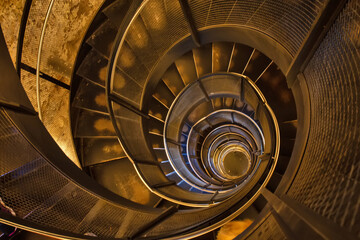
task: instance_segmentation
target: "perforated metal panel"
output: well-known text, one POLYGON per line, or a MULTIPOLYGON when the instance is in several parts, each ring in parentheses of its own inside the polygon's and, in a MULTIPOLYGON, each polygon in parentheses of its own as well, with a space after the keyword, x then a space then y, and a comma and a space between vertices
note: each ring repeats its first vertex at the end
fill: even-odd
POLYGON ((263 1, 253 0, 240 1, 234 0, 190 0, 190 6, 194 16, 196 27, 200 30, 207 27, 226 24, 235 24, 241 27, 254 28, 270 36, 275 39, 281 44, 294 56, 305 38, 313 23, 322 8, 324 0, 317 1, 309 0, 301 1, 289 0, 261 0, 263 1))
MULTIPOLYGON (((305 76, 308 81, 312 104, 312 124, 307 151, 298 175, 288 195, 350 231, 360 231, 355 227, 359 225, 358 203, 359 199, 359 127, 360 113, 359 74, 360 65, 359 56, 359 2, 354 0, 349 4, 315 55, 305 72, 305 76)), ((35 151, 1 111, 0 120, 0 196, 7 206, 13 208, 17 216, 38 224, 69 232, 82 234, 90 232, 102 237, 130 237, 137 229, 158 216, 111 204, 85 191, 63 176, 35 151)), ((223 24, 235 24, 261 31, 280 42, 291 54, 295 55, 322 6, 324 1, 278 1, 274 0, 254 1, 214 1, 189 1, 195 20, 196 28, 201 28, 223 24)), ((177 1, 160 1, 150 0, 134 23, 140 25, 135 29, 130 29, 126 42, 145 67, 145 71, 134 68, 130 71, 124 70, 138 82, 143 82, 147 72, 153 68, 157 61, 176 41, 190 33, 177 1), (153 14, 155 9, 160 9, 157 16, 153 14), (141 80, 136 76, 142 72, 141 80)), ((220 206, 205 212, 179 212, 152 230, 149 235, 169 232, 183 228, 211 218, 216 214, 226 210, 227 206, 220 206)), ((271 216, 248 239, 257 239, 266 235, 269 239, 280 239, 284 237, 271 216)), ((32 34, 29 29, 27 37, 32 34)), ((28 61, 33 58, 23 58, 28 61)))
POLYGON ((173 231, 179 231, 186 228, 193 227, 197 224, 204 222, 213 218, 225 211, 233 204, 236 202, 236 198, 226 203, 216 206, 209 209, 203 209, 192 211, 192 212, 187 210, 178 212, 178 213, 170 217, 149 231, 146 235, 146 237, 156 236, 158 235, 171 233, 173 231))
MULTIPOLYGON (((288 50, 291 55, 295 55, 308 33, 314 21, 320 13, 323 6, 323 0, 319 1, 308 0, 304 1, 266 0, 262 1, 208 0, 203 1, 195 0, 191 0, 189 4, 196 28, 201 31, 207 28, 213 27, 230 25, 234 27, 239 27, 255 29, 260 31, 274 39, 288 50)), ((167 52, 170 48, 184 38, 190 35, 190 31, 187 20, 184 16, 178 1, 150 0, 144 3, 143 7, 131 23, 124 37, 125 41, 120 50, 117 64, 124 73, 132 78, 142 86, 147 78, 158 62, 167 52), (131 62, 130 59, 136 59, 136 64, 131 62)), ((132 99, 136 104, 140 103, 138 99, 132 99)), ((118 81, 115 76, 114 82, 118 81)))
POLYGON ((251 233, 252 234, 245 239, 250 240, 259 240, 257 239, 266 240, 283 240, 287 239, 277 223, 275 219, 272 215, 269 215, 265 220, 255 231, 251 233))
POLYGON ((138 228, 157 217, 160 212, 147 213, 140 210, 133 210, 126 207, 113 204, 102 199, 84 190, 68 179, 47 162, 27 141, 8 118, 5 112, 1 109, 0 114, 0 188, 0 196, 3 202, 15 212, 17 217, 27 220, 45 227, 50 227, 62 231, 66 231, 70 233, 83 234, 90 232, 95 234, 100 237, 128 237, 135 233, 138 228))
MULTIPOLYGON (((216 223, 220 219, 224 218, 238 210, 247 202, 246 198, 239 201, 239 196, 235 196, 227 201, 210 208, 202 208, 192 211, 186 210, 178 212, 162 222, 158 225, 153 228, 143 236, 150 237, 154 237, 160 235, 166 234, 170 234, 175 231, 182 232, 180 231, 188 228, 195 227, 200 224, 203 224, 212 220, 212 224, 216 223), (217 216, 221 216, 223 214, 220 218, 217 216)), ((237 215, 232 217, 233 220, 237 215)))
POLYGON ((178 1, 171 1, 149 0, 139 14, 130 25, 127 33, 125 37, 125 43, 121 49, 118 61, 118 65, 127 75, 131 76, 134 80, 144 86, 144 84, 148 74, 155 65, 161 56, 177 41, 189 34, 185 19, 178 1), (137 60, 136 64, 132 63, 127 60, 133 58, 136 57, 137 60))
POLYGON ((329 219, 348 230, 360 236, 360 217, 359 212, 360 190, 359 182, 360 178, 360 123, 360 50, 360 1, 352 0, 346 6, 317 51, 304 72, 309 88, 311 104, 311 122, 308 142, 303 160, 294 182, 287 195, 310 208, 317 213, 329 219))
POLYGON ((16 128, 6 118, 2 117, 0 119, 0 151, 1 161, 0 176, 3 177, 5 173, 10 173, 24 165, 30 165, 28 164, 39 156, 31 151, 31 147, 28 145, 24 145, 22 149, 25 151, 19 151, 14 143, 18 143, 19 145, 25 143, 21 136, 19 136, 16 128), (12 159, 12 161, 4 161, 7 159, 12 159))

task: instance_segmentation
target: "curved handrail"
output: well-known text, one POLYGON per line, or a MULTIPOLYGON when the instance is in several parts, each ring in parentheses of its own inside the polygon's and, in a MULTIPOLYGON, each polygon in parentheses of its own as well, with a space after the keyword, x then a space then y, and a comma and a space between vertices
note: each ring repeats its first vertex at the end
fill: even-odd
POLYGON ((39 42, 39 46, 37 58, 36 71, 36 90, 37 100, 38 112, 40 120, 42 120, 41 102, 40 99, 40 71, 41 55, 44 38, 47 24, 53 5, 55 1, 56 0, 51 0, 51 1, 48 7, 45 19, 43 25, 39 42))
POLYGON ((84 213, 91 208, 91 203, 99 202, 103 205, 110 206, 121 214, 125 209, 138 213, 151 214, 156 217, 161 213, 161 209, 156 209, 135 203, 114 193, 98 184, 84 172, 77 168, 58 146, 47 131, 38 117, 28 111, 20 111, 21 107, 25 107, 34 110, 24 90, 14 68, 0 28, 0 55, 3 56, 0 62, 0 70, 5 73, 2 83, 4 87, 0 89, 0 98, 16 104, 20 109, 6 108, 0 108, 0 132, 6 141, 2 141, 2 148, 11 151, 12 155, 7 155, 7 152, 1 152, 4 157, 0 162, 1 179, 0 184, 1 198, 18 213, 16 217, 0 211, 0 222, 51 236, 64 238, 89 239, 77 230, 76 226, 54 221, 51 228, 40 219, 35 220, 30 217, 39 213, 42 217, 47 214, 54 216, 58 214, 76 218, 76 213, 66 208, 60 213, 50 209, 48 205, 53 206, 71 196, 73 206, 84 207, 84 213), (29 184, 32 188, 25 191, 23 183, 29 184), (49 187, 43 188, 39 187, 39 182, 49 187), (83 204, 85 202, 90 204, 86 209, 83 204), (53 186, 49 182, 56 182, 53 186))
MULTIPOLYGON (((199 178, 205 180, 203 181, 207 181, 203 178, 194 165, 193 161, 191 161, 191 157, 189 152, 190 138, 188 138, 187 143, 187 157, 190 164, 190 166, 192 170, 199 178)), ((244 128, 240 127, 239 128, 250 138, 252 138, 252 141, 255 142, 255 139, 250 136, 251 134, 249 131, 244 128)), ((245 141, 247 145, 252 146, 252 145, 246 137, 243 137, 243 136, 236 133, 233 134, 237 135, 245 141)), ((237 125, 233 124, 228 124, 221 126, 223 128, 238 127, 237 125)), ((212 130, 205 139, 204 142, 206 142, 206 140, 211 133, 218 130, 218 128, 217 128, 213 130, 212 130)), ((190 129, 189 136, 191 136, 193 131, 194 127, 197 123, 190 129)), ((204 166, 204 164, 203 155, 201 155, 200 158, 201 161, 204 166)), ((210 173, 205 167, 205 173, 208 175, 210 175, 210 173)), ((204 152, 204 145, 202 145, 200 152, 204 152)), ((199 123, 201 120, 198 121, 198 122, 199 123)))
MULTIPOLYGON (((114 80, 116 65, 116 61, 119 55, 121 47, 124 43, 126 34, 128 32, 130 24, 132 23, 149 0, 146 0, 142 2, 134 1, 131 8, 120 29, 118 32, 113 46, 108 64, 107 75, 105 83, 105 87, 107 100, 107 104, 110 115, 110 117, 118 137, 120 143, 123 148, 126 155, 132 162, 140 178, 148 188, 150 191, 155 192, 146 182, 144 177, 138 168, 136 162, 132 159, 131 154, 123 142, 120 130, 118 126, 112 104, 117 102, 113 99, 112 86, 114 80)), ((252 203, 257 198, 260 193, 260 189, 265 187, 269 180, 275 168, 275 167, 279 153, 279 142, 280 144, 279 130, 277 124, 274 130, 274 138, 276 143, 276 147, 274 151, 274 157, 267 176, 258 190, 249 200, 249 201, 232 214, 215 224, 187 235, 182 236, 198 236, 214 229, 214 226, 218 227, 230 220, 234 218, 252 203)), ((175 201, 160 193, 155 193, 164 199, 172 201, 176 203, 183 204, 181 201, 175 201)), ((276 117, 271 110, 270 115, 271 118, 276 117)), ((141 110, 138 109, 139 113, 134 112, 143 117, 141 110)), ((263 103, 267 109, 269 106, 264 100, 263 103)), ((258 94, 261 99, 264 99, 262 95, 258 94)), ((194 206, 199 207, 199 204, 194 206)), ((127 109, 129 107, 123 106, 127 109)))
MULTIPOLYGON (((178 171, 170 156, 168 156, 169 161, 172 167, 179 177, 191 186, 202 191, 212 193, 216 192, 217 190, 210 189, 206 187, 199 186, 193 183, 185 177, 182 173, 178 171)), ((225 109, 221 109, 213 112, 198 121, 197 123, 205 119, 214 114, 221 112, 227 112, 229 111, 238 113, 245 117, 255 125, 259 131, 262 139, 263 141, 261 142, 265 142, 264 139, 263 135, 256 123, 249 117, 242 113, 234 110, 225 109)), ((231 191, 238 189, 240 185, 239 186, 232 189, 226 189, 218 191, 219 193, 223 193, 231 191)), ((164 136, 164 144, 166 151, 167 156, 169 153, 168 146, 165 135, 164 136)), ((196 172, 194 168, 193 164, 190 160, 190 166, 192 170, 196 175, 202 179, 196 172)), ((189 144, 189 139, 189 138, 188 137, 187 144, 189 144)), ((189 155, 188 151, 187 149, 187 154, 189 158, 189 155)), ((166 129, 166 125, 165 123, 164 129, 166 129)), ((169 110, 169 112, 168 117, 171 111, 171 110, 169 110)), ((169 121, 165 121, 166 124, 169 121)), ((174 102, 176 101, 175 99, 174 102)), ((191 130, 192 131, 193 127, 191 130)), ((205 181, 207 180, 202 180, 205 181)))
MULTIPOLYGON (((176 97, 169 109, 168 113, 165 120, 164 133, 164 144, 168 158, 173 168, 180 178, 184 180, 188 184, 200 190, 205 191, 214 192, 203 187, 195 185, 178 171, 173 162, 169 152, 168 147, 166 140, 167 138, 166 134, 167 134, 166 130, 169 122, 169 119, 174 108, 179 99, 182 97, 190 86, 197 84, 202 81, 202 80, 212 76, 233 76, 237 78, 241 83, 242 79, 246 79, 246 82, 249 83, 252 88, 260 101, 264 104, 271 117, 270 109, 271 110, 270 106, 266 104, 266 100, 264 96, 261 92, 259 88, 255 85, 251 79, 246 76, 242 74, 232 73, 224 73, 220 72, 218 73, 213 73, 202 76, 201 78, 185 87, 176 97)), ((279 133, 277 121, 275 116, 272 116, 272 120, 273 124, 279 133)), ((279 148, 279 144, 275 143, 276 148, 275 152, 278 152, 279 148)), ((262 133, 261 136, 264 143, 264 137, 262 133)), ((255 122, 254 122, 256 127, 260 130, 255 122)))
MULTIPOLYGON (((117 34, 112 48, 111 53, 108 64, 107 75, 105 83, 105 91, 107 100, 107 104, 109 115, 118 138, 120 144, 129 160, 131 161, 139 177, 146 187, 152 192, 157 192, 148 185, 143 174, 139 171, 137 166, 133 159, 134 159, 125 144, 123 144, 123 139, 122 139, 120 130, 117 124, 112 104, 113 101, 111 97, 112 93, 112 83, 114 78, 116 65, 116 60, 118 59, 119 51, 125 40, 124 37, 128 31, 131 23, 132 23, 149 0, 142 1, 140 0, 133 1, 121 26, 117 34)), ((172 201, 178 204, 185 204, 181 201, 175 201, 164 194, 157 193, 158 196, 169 201, 172 201)), ((198 205, 194 205, 194 207, 198 207, 198 205)))
POLYGON ((26 2, 25 2, 22 15, 19 29, 17 46, 16 55, 16 68, 15 66, 18 75, 21 79, 21 67, 22 53, 24 37, 27 24, 28 17, 30 10, 32 2, 32 0, 26 0, 26 2))

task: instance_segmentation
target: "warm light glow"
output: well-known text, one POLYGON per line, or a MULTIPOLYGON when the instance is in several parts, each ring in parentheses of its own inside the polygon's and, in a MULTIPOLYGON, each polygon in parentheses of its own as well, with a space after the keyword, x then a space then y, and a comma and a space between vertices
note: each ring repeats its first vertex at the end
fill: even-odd
POLYGON ((103 150, 104 153, 112 153, 119 154, 123 153, 123 150, 121 146, 119 145, 121 144, 116 143, 112 145, 105 145, 102 150, 103 150))
POLYGON ((160 148, 160 145, 157 143, 153 143, 152 146, 152 148, 160 148))
POLYGON ((227 223, 222 227, 220 229, 217 236, 217 240, 231 240, 233 239, 240 234, 247 228, 252 224, 253 220, 247 219, 243 219, 245 220, 237 221, 232 221, 227 223))
POLYGON ((197 66, 199 76, 201 76, 205 74, 205 71, 203 67, 201 66, 197 66))
POLYGON ((201 116, 203 116, 207 115, 208 111, 209 111, 208 106, 208 102, 201 104, 196 107, 196 110, 192 111, 190 115, 188 117, 189 122, 195 123, 201 116))
POLYGON ((111 121, 108 119, 99 119, 95 121, 94 126, 95 129, 100 132, 107 131, 111 132, 115 132, 111 121))
POLYGON ((154 96, 154 97, 160 101, 164 104, 167 105, 168 103, 168 101, 164 98, 161 97, 159 93, 155 93, 154 96))
POLYGON ((230 107, 231 107, 233 103, 233 99, 231 98, 226 98, 225 101, 225 106, 230 107))
POLYGON ((107 74, 107 67, 104 67, 100 69, 98 74, 99 78, 102 82, 105 82, 107 74))
POLYGON ((132 67, 135 63, 136 61, 136 57, 133 53, 131 49, 130 49, 125 45, 124 44, 120 51, 118 60, 121 68, 128 68, 132 67))
POLYGON ((95 103, 100 106, 106 106, 106 98, 105 93, 102 93, 98 94, 95 98, 95 103))
POLYGON ((126 81, 122 74, 118 71, 117 72, 116 70, 115 75, 113 82, 113 87, 115 90, 119 90, 123 88, 125 85, 126 81))
POLYGON ((163 119, 163 117, 161 113, 156 113, 150 110, 149 109, 149 114, 157 118, 162 119, 163 119))
POLYGON ((214 107, 216 108, 220 108, 222 104, 222 102, 220 98, 216 98, 215 100, 214 98, 214 107))
POLYGON ((130 25, 128 33, 128 40, 129 44, 133 44, 135 46, 139 48, 143 48, 147 46, 148 45, 149 37, 146 29, 142 21, 138 18, 130 25))
POLYGON ((161 133, 159 129, 155 128, 151 128, 150 131, 150 132, 160 134, 161 133))
POLYGON ((221 49, 215 42, 213 45, 213 72, 216 72, 220 70, 220 58, 221 56, 220 51, 221 53, 221 49))
POLYGON ((163 82, 167 85, 171 92, 175 94, 176 93, 180 91, 175 87, 177 86, 171 85, 171 81, 169 79, 165 78, 163 78, 163 82))
POLYGON ((155 30, 161 30, 165 28, 166 24, 166 15, 165 15, 163 6, 153 1, 149 1, 146 6, 141 13, 141 15, 149 28, 155 30))
POLYGON ((241 101, 236 101, 236 107, 239 109, 243 107, 244 105, 245 104, 241 101))

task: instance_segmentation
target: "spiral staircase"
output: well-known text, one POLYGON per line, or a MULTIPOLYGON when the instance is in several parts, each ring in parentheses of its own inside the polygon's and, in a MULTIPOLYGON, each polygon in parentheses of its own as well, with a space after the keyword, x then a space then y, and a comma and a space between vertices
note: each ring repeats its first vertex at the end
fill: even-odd
MULTIPOLYGON (((359 224, 359 125, 359 42, 360 4, 356 1, 250 1, 190 0, 104 1, 89 22, 76 52, 69 85, 60 81, 61 71, 53 75, 44 73, 46 63, 40 63, 48 19, 62 12, 56 8, 56 1, 50 0, 42 27, 37 64, 24 62, 29 58, 22 41, 37 1, 25 1, 20 28, 15 72, 3 37, 0 69, 6 74, 0 94, 1 113, 0 120, 0 168, 1 202, 0 222, 9 226, 8 238, 18 228, 53 237, 73 239, 212 239, 217 229, 230 221, 251 218, 254 222, 235 239, 356 239, 360 237, 359 224), (19 80, 20 70, 34 74, 38 92, 43 81, 68 90, 69 102, 69 119, 73 144, 80 164, 80 170, 66 155, 56 142, 56 131, 41 120, 55 112, 42 109, 39 91, 36 102, 29 100, 34 94, 23 88, 19 80)), ((46 100, 55 101, 55 96, 48 95, 46 100)))

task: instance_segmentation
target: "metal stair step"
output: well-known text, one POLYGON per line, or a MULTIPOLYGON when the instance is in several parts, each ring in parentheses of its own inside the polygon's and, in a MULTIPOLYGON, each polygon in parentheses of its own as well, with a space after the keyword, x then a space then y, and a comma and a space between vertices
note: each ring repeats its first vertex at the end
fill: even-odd
POLYGON ((82 146, 81 155, 83 166, 88 166, 105 162, 114 159, 118 159, 126 157, 126 155, 119 142, 117 139, 105 138, 86 138, 82 140, 82 146))
POLYGON ((108 20, 102 24, 87 40, 86 42, 100 53, 105 57, 108 59, 110 55, 112 47, 113 44, 117 33, 117 29, 116 26, 114 26, 110 20, 108 20))
POLYGON ((102 87, 98 85, 84 79, 81 82, 78 89, 72 104, 73 107, 83 108, 95 110, 100 112, 107 113, 107 100, 105 94, 105 89, 102 87))
POLYGON ((77 71, 77 75, 87 79, 103 86, 105 86, 105 83, 107 71, 107 67, 108 61, 97 51, 93 49, 87 54, 87 55, 81 64, 78 70, 77 71))

